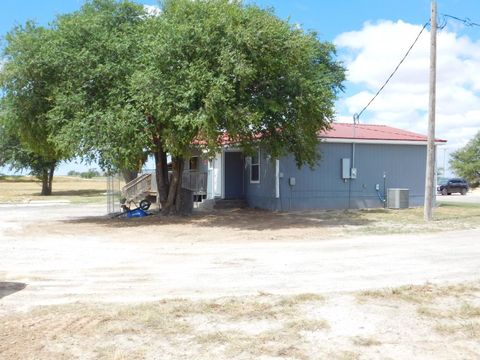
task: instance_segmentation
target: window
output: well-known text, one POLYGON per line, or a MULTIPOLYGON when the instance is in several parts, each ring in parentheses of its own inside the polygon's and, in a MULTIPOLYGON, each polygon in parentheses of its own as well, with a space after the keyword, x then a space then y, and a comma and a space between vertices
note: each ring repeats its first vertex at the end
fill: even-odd
POLYGON ((251 157, 250 166, 250 182, 253 183, 259 183, 260 181, 260 151, 257 151, 257 153, 251 157))
POLYGON ((189 169, 193 171, 199 170, 198 169, 198 156, 193 156, 195 157, 191 157, 189 163, 189 169))

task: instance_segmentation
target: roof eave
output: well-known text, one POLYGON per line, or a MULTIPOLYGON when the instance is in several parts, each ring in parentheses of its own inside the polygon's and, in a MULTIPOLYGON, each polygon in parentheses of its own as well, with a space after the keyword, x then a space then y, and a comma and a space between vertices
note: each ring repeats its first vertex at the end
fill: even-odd
MULTIPOLYGON (((370 144, 389 144, 394 145, 392 144, 401 145, 418 145, 427 146, 427 140, 406 140, 384 139, 370 139, 348 138, 338 138, 320 137, 321 142, 334 143, 347 143, 370 144)), ((435 145, 444 145, 447 141, 442 139, 438 139, 435 141, 435 145)))

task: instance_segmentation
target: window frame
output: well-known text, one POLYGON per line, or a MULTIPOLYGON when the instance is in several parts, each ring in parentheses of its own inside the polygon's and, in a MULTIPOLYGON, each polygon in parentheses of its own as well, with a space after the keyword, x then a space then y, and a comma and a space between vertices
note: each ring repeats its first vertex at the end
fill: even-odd
POLYGON ((199 165, 200 157, 197 155, 193 155, 195 156, 191 156, 189 160, 189 171, 199 171, 199 165), (192 163, 195 163, 196 167, 195 169, 192 169, 192 163), (194 159, 195 157, 195 161, 194 159))
POLYGON ((249 163, 250 170, 249 179, 251 184, 259 184, 260 182, 260 171, 261 167, 260 162, 261 164, 260 157, 260 149, 258 149, 257 152, 257 162, 255 163, 253 163, 254 156, 251 156, 250 159, 250 165, 249 163), (253 172, 252 169, 254 166, 258 167, 258 178, 257 180, 253 180, 252 177, 253 172))

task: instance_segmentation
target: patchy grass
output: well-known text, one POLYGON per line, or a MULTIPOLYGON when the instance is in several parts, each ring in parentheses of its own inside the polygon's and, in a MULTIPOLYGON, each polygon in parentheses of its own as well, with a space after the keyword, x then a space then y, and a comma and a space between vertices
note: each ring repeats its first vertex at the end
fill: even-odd
POLYGON ((452 202, 445 202, 439 201, 438 204, 438 208, 442 209, 445 208, 467 208, 465 209, 472 208, 480 208, 480 203, 472 203, 452 202))
POLYGON ((95 203, 105 201, 106 185, 106 178, 83 179, 78 177, 62 176, 55 176, 53 184, 53 192, 51 196, 40 196, 41 186, 41 181, 34 177, 30 176, 5 176, 0 178, 0 186, 2 190, 0 194, 0 203, 26 203, 32 201, 64 201, 74 203, 95 203))
POLYGON ((476 317, 480 317, 480 306, 478 306, 468 303, 464 303, 454 314, 454 316, 457 316, 468 319, 476 317))
POLYGON ((295 332, 302 332, 300 331, 313 332, 331 328, 328 323, 328 322, 322 319, 306 319, 303 318, 290 321, 285 324, 284 329, 295 332))
POLYGON ((355 352, 349 351, 340 351, 342 352, 334 353, 330 353, 328 359, 335 360, 359 360, 360 358, 360 354, 355 352))
POLYGON ((459 322, 455 323, 450 322, 446 323, 442 323, 435 325, 433 329, 439 334, 447 336, 459 336, 468 338, 473 340, 480 341, 480 323, 476 321, 467 321, 463 322, 459 322))
POLYGON ((400 300, 420 304, 432 301, 438 298, 451 297, 457 298, 469 293, 480 291, 480 286, 475 283, 465 283, 441 286, 428 283, 423 285, 410 285, 394 288, 390 288, 375 290, 368 290, 357 293, 357 298, 361 303, 371 299, 394 300, 400 300))
POLYGON ((280 301, 280 305, 283 306, 294 306, 299 305, 303 303, 314 302, 319 302, 324 303, 325 299, 322 295, 318 294, 308 293, 304 293, 306 294, 301 294, 295 295, 288 297, 286 297, 280 301))
POLYGON ((480 204, 464 203, 443 203, 434 209, 434 220, 426 224, 423 219, 423 208, 414 208, 398 210, 387 209, 365 210, 359 210, 360 214, 360 219, 364 221, 366 225, 349 229, 361 234, 395 234, 414 233, 437 232, 448 230, 456 230, 471 229, 480 227, 480 204))
POLYGON ((368 347, 374 346, 378 346, 382 344, 380 341, 372 337, 363 337, 359 336, 354 338, 353 339, 353 344, 357 346, 368 347))
POLYGON ((455 360, 458 346, 473 354, 480 352, 480 306, 479 302, 480 282, 441 286, 429 284, 342 295, 341 305, 336 308, 335 293, 327 300, 319 294, 305 294, 282 296, 271 294, 210 300, 173 299, 141 304, 73 304, 41 307, 29 312, 14 313, 3 316, 0 326, 0 358, 23 358, 29 356, 36 359, 74 358, 80 353, 86 358, 113 360, 154 358, 160 354, 166 359, 238 359, 277 358, 297 360, 320 359, 344 360, 401 358, 412 349, 413 338, 416 354, 441 355, 455 360), (332 311, 360 314, 357 320, 347 320, 328 322, 319 314, 332 315, 332 311), (363 300, 360 304, 354 296, 363 300), (351 302, 345 302, 347 296, 351 302), (451 347, 442 346, 451 343, 451 347))
POLYGON ((113 345, 109 345, 107 346, 99 346, 95 348, 96 359, 101 360, 141 360, 145 359, 145 351, 140 350, 130 351, 123 351, 119 350, 113 345))
POLYGON ((183 299, 174 299, 135 305, 88 305, 76 304, 40 307, 30 313, 5 316, 0 327, 0 334, 5 340, 0 345, 0 357, 16 354, 20 351, 25 354, 35 354, 35 358, 58 358, 60 349, 63 358, 70 358, 80 344, 86 357, 93 356, 100 359, 138 359, 156 355, 159 348, 171 348, 178 359, 179 351, 176 347, 187 344, 198 356, 193 355, 186 358, 212 358, 208 355, 220 351, 220 358, 248 357, 253 358, 263 355, 286 357, 302 360, 310 358, 309 347, 305 345, 303 334, 327 331, 330 326, 325 320, 311 317, 302 305, 306 302, 317 307, 323 304, 323 297, 312 294, 301 294, 294 296, 259 296, 198 301, 183 299), (58 344, 53 348, 42 346, 45 342, 58 344))
POLYGON ((357 294, 357 299, 360 303, 365 304, 372 301, 379 302, 406 302, 416 306, 416 312, 423 320, 429 323, 434 331, 441 335, 456 335, 478 340, 480 340, 480 306, 479 302, 480 288, 478 281, 477 283, 466 283, 442 286, 428 284, 417 286, 404 286, 396 288, 376 290, 364 291, 357 294), (476 303, 467 301, 469 300, 476 301, 476 303))

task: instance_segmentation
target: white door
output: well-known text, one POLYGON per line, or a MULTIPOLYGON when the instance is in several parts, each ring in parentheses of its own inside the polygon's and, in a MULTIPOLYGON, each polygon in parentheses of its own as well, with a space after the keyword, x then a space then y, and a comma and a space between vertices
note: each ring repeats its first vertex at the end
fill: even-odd
POLYGON ((214 160, 213 158, 213 171, 212 175, 213 187, 213 191, 214 197, 221 197, 222 193, 221 184, 221 165, 222 163, 221 158, 221 154, 217 154, 215 158, 214 160))

